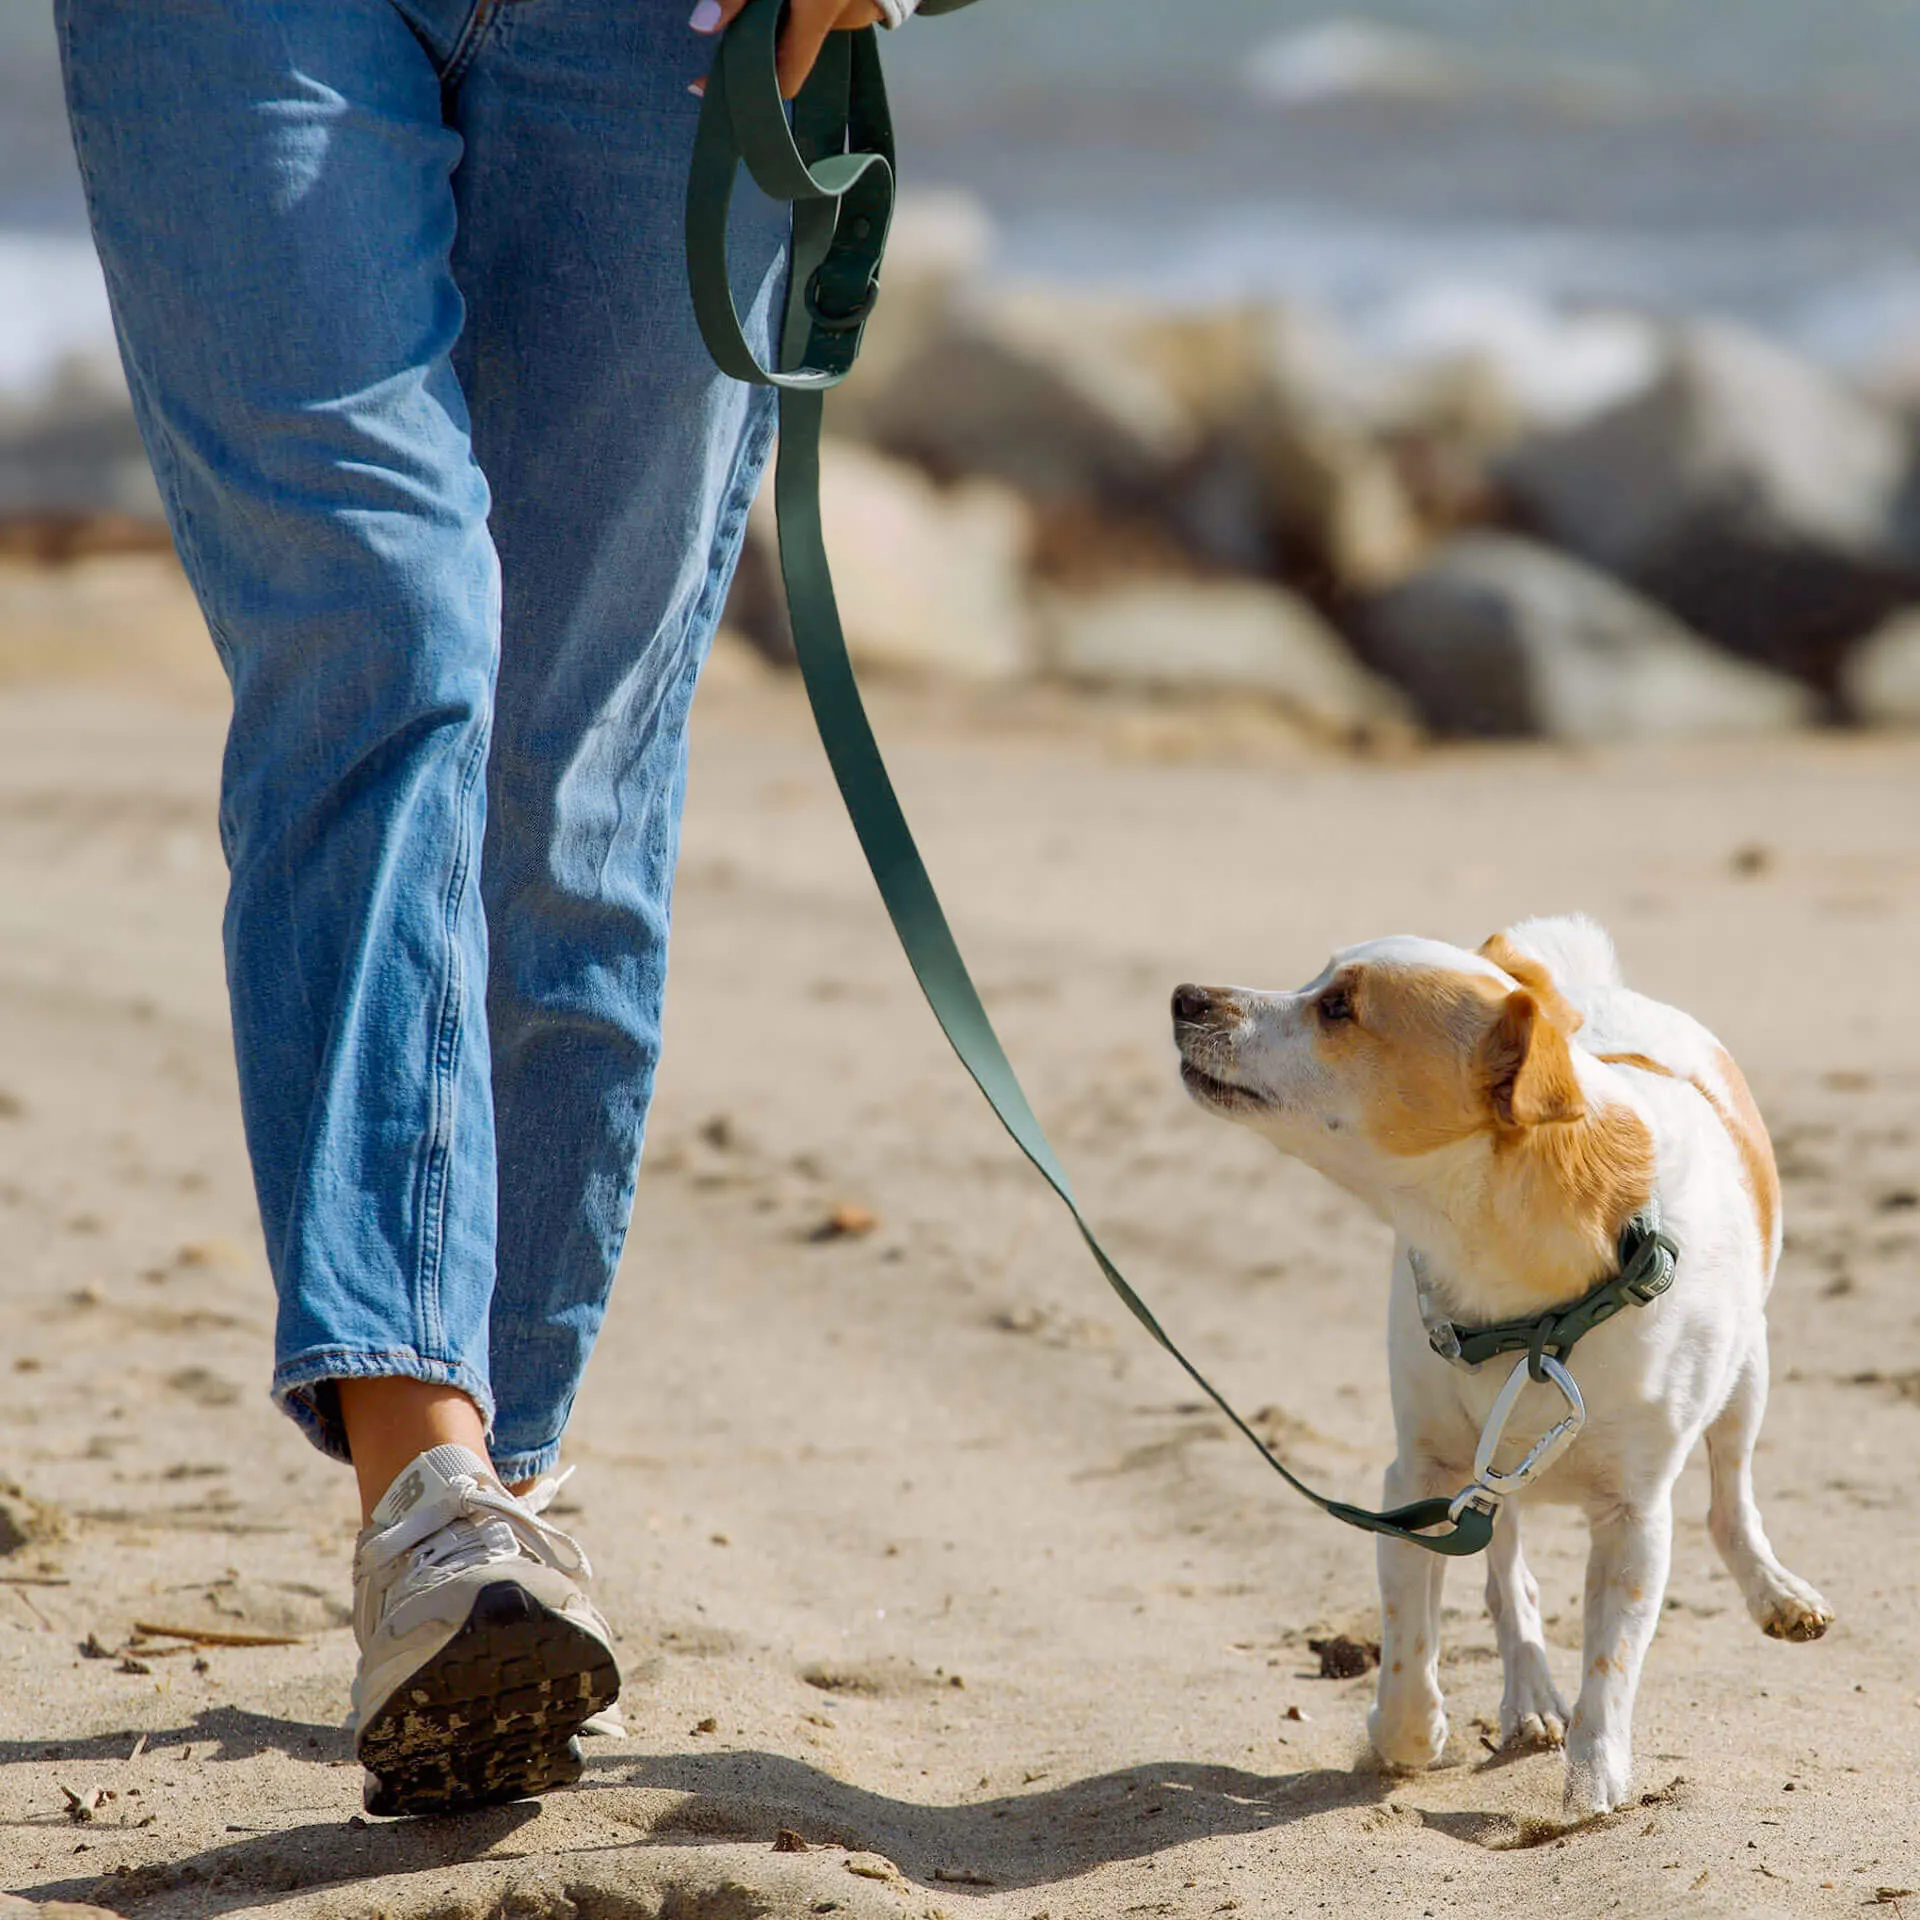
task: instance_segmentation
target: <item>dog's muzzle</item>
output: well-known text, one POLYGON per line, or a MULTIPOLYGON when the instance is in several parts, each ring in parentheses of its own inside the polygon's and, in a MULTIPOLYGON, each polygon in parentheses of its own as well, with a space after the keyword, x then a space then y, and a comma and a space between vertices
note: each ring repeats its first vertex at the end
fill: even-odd
POLYGON ((1175 1041, 1181 1055, 1180 1076, 1191 1097, 1215 1110, 1231 1112, 1265 1104, 1261 1096, 1231 1077, 1232 1033, 1242 1023, 1242 1011, 1231 991, 1184 983, 1174 990, 1171 1005, 1175 1041))

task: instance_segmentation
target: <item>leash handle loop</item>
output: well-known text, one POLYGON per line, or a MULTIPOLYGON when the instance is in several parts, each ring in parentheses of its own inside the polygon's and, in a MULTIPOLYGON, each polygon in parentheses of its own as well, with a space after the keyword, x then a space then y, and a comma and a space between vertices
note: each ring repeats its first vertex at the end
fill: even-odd
POLYGON ((790 118, 778 92, 776 56, 781 0, 751 0, 723 38, 706 90, 691 159, 685 231, 690 286, 699 330, 718 366, 734 378, 787 391, 819 391, 838 384, 852 367, 875 294, 894 203, 894 155, 891 124, 873 29, 830 35, 790 118), (746 337, 732 296, 727 255, 728 211, 741 164, 764 194, 793 205, 790 292, 779 370, 763 366, 746 337))
POLYGON ((1321 1495, 1296 1477, 1174 1342, 1107 1253, 1080 1211, 1069 1180, 1014 1073, 954 939, 890 779, 853 673, 836 605, 820 516, 820 448, 824 393, 850 370, 875 296, 895 187, 891 128, 873 30, 832 35, 789 120, 777 88, 774 57, 781 0, 752 0, 729 30, 709 81, 693 152, 687 212, 687 255, 694 307, 703 336, 723 372, 779 391, 779 453, 775 487, 781 563, 799 666, 825 751, 866 859, 918 983, 949 1042, 1012 1139, 1065 1205, 1107 1283, 1141 1326, 1281 1478, 1314 1504, 1346 1524, 1451 1556, 1479 1552, 1492 1536, 1491 1514, 1441 1497, 1378 1513, 1321 1495), (726 226, 733 185, 742 162, 763 191, 794 206, 789 298, 778 371, 761 366, 743 333, 727 276, 726 226))

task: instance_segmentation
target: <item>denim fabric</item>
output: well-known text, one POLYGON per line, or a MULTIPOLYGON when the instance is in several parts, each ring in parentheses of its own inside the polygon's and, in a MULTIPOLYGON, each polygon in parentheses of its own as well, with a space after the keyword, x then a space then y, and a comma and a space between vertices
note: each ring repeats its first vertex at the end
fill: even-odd
MULTIPOLYGON (((345 1454, 332 1381, 391 1373, 460 1386, 482 1407, 500 1472, 527 1478, 550 1467, 620 1259, 658 1048, 688 709, 773 431, 769 399, 718 375, 698 338, 683 275, 680 212, 697 105, 686 90, 712 54, 672 0, 57 0, 70 115, 131 389, 178 544, 233 685, 219 822, 231 874, 225 942, 246 1132, 279 1303, 273 1393, 327 1451, 345 1454)), ((763 350, 784 274, 783 214, 749 193, 735 221, 736 295, 763 350)))

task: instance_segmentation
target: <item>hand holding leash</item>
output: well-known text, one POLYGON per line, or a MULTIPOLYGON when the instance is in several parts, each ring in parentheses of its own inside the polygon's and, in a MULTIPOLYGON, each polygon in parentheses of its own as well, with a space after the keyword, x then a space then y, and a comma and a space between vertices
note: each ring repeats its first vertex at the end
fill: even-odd
MULTIPOLYGON (((896 0, 891 8, 875 0, 790 0, 779 36, 776 67, 780 95, 789 100, 797 95, 811 73, 830 32, 896 24, 908 10, 896 0)), ((689 23, 695 32, 716 37, 725 31, 746 5, 746 0, 699 0, 689 23)), ((693 91, 704 96, 706 81, 694 82, 693 91)))

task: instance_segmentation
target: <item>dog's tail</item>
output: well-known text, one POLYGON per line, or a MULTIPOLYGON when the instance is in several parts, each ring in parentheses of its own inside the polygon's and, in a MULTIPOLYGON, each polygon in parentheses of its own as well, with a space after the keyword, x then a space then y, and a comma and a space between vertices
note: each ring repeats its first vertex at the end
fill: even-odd
POLYGON ((1550 971, 1561 991, 1577 1003, 1587 992, 1625 985, 1611 936, 1595 921, 1583 913, 1527 919, 1506 930, 1506 938, 1517 948, 1535 958, 1550 971))

